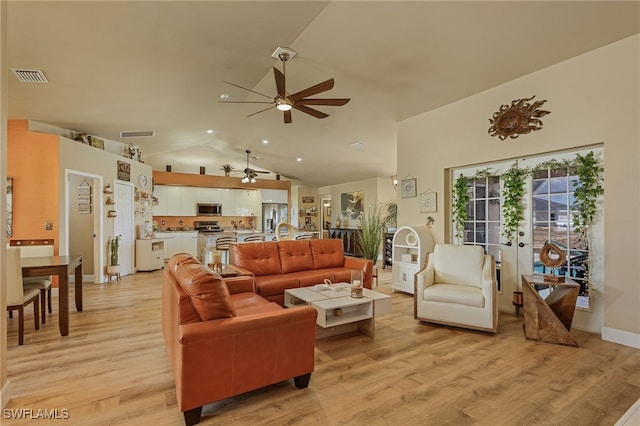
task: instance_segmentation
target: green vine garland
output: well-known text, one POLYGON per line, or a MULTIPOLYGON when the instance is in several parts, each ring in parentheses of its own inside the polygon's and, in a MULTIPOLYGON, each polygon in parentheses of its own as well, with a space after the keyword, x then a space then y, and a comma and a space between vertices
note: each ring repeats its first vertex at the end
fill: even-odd
POLYGON ((604 193, 603 181, 602 174, 604 170, 599 164, 592 151, 584 156, 578 154, 574 162, 575 172, 579 179, 579 181, 574 182, 574 194, 577 214, 573 215, 573 225, 577 233, 579 233, 584 241, 588 237, 587 233, 597 211, 597 203, 598 197, 604 193))
POLYGON ((524 207, 522 202, 522 198, 524 194, 525 179, 530 173, 528 169, 520 168, 516 162, 502 175, 503 181, 503 201, 502 210, 504 218, 502 234, 510 243, 515 235, 521 222, 524 220, 524 207))
POLYGON ((467 187, 468 179, 461 174, 455 181, 453 189, 453 219, 456 233, 455 234, 457 238, 462 238, 463 236, 465 222, 467 219, 467 209, 466 211, 467 204, 470 200, 467 187))

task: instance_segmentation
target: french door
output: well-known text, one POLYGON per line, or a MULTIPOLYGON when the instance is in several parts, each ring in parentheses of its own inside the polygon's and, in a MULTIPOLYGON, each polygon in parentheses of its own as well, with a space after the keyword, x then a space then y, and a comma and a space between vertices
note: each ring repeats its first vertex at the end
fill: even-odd
MULTIPOLYGON (((589 308, 589 282, 594 276, 593 265, 588 261, 593 257, 587 244, 573 228, 572 219, 575 209, 574 189, 579 180, 574 171, 563 162, 573 160, 577 154, 585 155, 592 150, 598 159, 603 157, 603 148, 594 149, 555 154, 551 156, 517 160, 517 166, 522 169, 528 169, 529 173, 525 179, 522 201, 524 213, 516 233, 509 239, 503 233, 504 214, 503 207, 504 182, 501 176, 514 165, 514 161, 489 164, 480 166, 453 170, 454 180, 461 175, 467 177, 467 193, 470 199, 466 206, 467 218, 461 238, 453 236, 454 243, 478 245, 483 247, 486 253, 494 256, 498 267, 499 281, 499 308, 504 311, 512 311, 512 292, 521 290, 520 275, 536 273, 563 275, 581 284, 578 307, 589 308), (553 271, 547 269, 540 261, 539 255, 544 243, 552 242, 565 251, 567 258, 565 265, 553 271)), ((597 219, 591 231, 597 241, 602 231, 602 222, 597 219)))

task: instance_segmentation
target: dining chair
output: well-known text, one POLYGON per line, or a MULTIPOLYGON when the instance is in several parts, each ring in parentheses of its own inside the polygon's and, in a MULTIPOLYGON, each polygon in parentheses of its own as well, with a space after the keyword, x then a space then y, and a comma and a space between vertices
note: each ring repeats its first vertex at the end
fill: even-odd
POLYGON ((222 253, 223 261, 223 265, 229 264, 229 247, 231 243, 237 243, 237 237, 220 237, 216 239, 216 249, 222 253))
MULTIPOLYGON (((36 289, 40 291, 40 310, 42 323, 46 324, 46 312, 45 304, 48 309, 48 314, 52 313, 52 276, 38 276, 36 277, 27 277, 23 278, 23 284, 26 289, 36 289)), ((10 245, 20 247, 20 252, 21 258, 40 257, 49 257, 54 255, 54 249, 53 240, 49 239, 43 240, 11 240, 10 245)))
POLYGON ((14 311, 18 311, 19 330, 18 339, 18 344, 23 346, 24 340, 24 307, 33 302, 34 308, 34 318, 35 330, 39 330, 39 304, 40 292, 37 288, 25 289, 23 285, 21 261, 20 253, 21 249, 18 247, 8 247, 7 250, 6 284, 7 292, 7 310, 10 314, 14 311))

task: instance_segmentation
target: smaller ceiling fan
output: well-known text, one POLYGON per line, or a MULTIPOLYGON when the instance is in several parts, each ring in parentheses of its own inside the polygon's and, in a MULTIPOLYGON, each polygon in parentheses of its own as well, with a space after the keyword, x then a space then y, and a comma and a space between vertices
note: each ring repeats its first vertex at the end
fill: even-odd
POLYGON ((295 56, 295 52, 289 49, 283 48, 279 48, 275 51, 278 52, 277 57, 283 64, 283 73, 273 66, 273 68, 277 91, 277 95, 273 98, 269 96, 250 89, 227 81, 222 82, 246 90, 264 97, 270 99, 270 101, 229 101, 226 94, 221 95, 221 103, 244 103, 271 104, 271 106, 246 116, 249 117, 271 109, 274 107, 283 112, 285 124, 292 123, 292 117, 291 110, 295 109, 320 119, 328 117, 329 115, 316 109, 310 107, 307 105, 328 106, 342 106, 349 102, 351 98, 307 98, 309 97, 332 89, 334 85, 334 79, 332 78, 292 94, 289 94, 286 90, 286 63, 295 56))
POLYGON ((250 168, 249 159, 251 155, 251 150, 245 150, 247 157, 246 167, 243 171, 244 175, 241 182, 244 183, 255 183, 258 173, 269 174, 269 171, 265 171, 257 170, 250 168))

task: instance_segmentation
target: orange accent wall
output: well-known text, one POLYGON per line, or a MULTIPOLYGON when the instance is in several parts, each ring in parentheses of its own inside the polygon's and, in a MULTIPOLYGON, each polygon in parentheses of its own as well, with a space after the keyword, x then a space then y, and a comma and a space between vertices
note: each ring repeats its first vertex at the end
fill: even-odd
POLYGON ((7 130, 7 176, 13 178, 13 236, 9 239, 55 239, 54 252, 58 254, 59 212, 59 137, 55 135, 38 133, 28 131, 28 120, 9 120, 7 130), (53 221, 53 230, 45 230, 45 221, 53 221))

